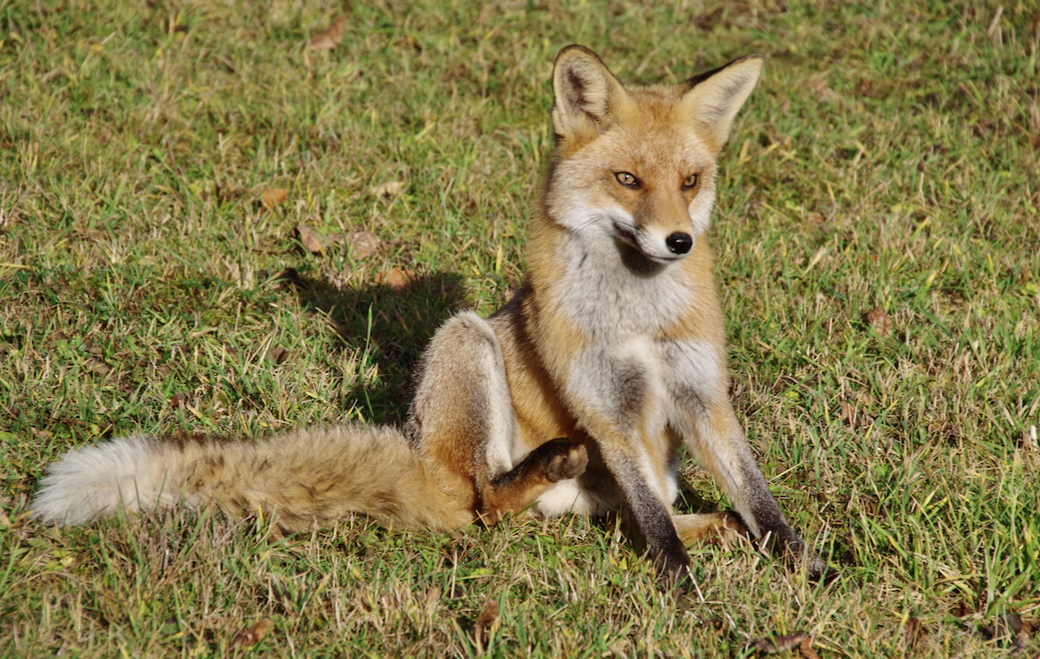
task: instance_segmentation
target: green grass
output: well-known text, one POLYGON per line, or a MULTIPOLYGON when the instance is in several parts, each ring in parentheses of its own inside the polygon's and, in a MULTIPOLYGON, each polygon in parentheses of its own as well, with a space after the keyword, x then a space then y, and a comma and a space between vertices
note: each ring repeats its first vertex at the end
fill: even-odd
MULTIPOLYGON (((335 51, 306 51, 302 44, 344 11, 330 3, 0 1, 0 506, 0 655, 21 657, 270 656, 748 656, 758 638, 804 631, 821 657, 990 656, 1012 645, 979 632, 1009 614, 1040 618, 1040 449, 1031 437, 1040 421, 1040 9, 1034 3, 624 2, 357 3, 335 51), (385 531, 357 519, 330 530, 275 539, 267 522, 180 510, 70 529, 47 528, 25 517, 37 478, 62 451, 126 433, 210 432, 255 437, 288 427, 351 418, 398 423, 407 403, 407 375, 436 326, 455 309, 495 310, 522 277, 526 219, 549 143, 550 71, 558 48, 575 41, 592 47, 626 81, 671 83, 753 50, 770 56, 763 79, 738 119, 724 157, 713 237, 729 330, 735 401, 770 484, 797 529, 844 570, 830 586, 808 583, 749 546, 691 548, 702 597, 658 593, 650 568, 612 527, 575 518, 466 529, 458 535, 385 531), (295 237, 298 224, 332 234, 364 228, 385 241, 380 253, 362 258, 341 245, 309 255, 295 237), (274 629, 252 649, 230 649, 237 632, 268 616, 274 629), (500 605, 488 644, 477 646, 473 629, 487 597, 500 605), (416 282, 402 293, 377 283, 393 268, 415 271, 416 282), (284 204, 265 209, 261 195, 275 187, 289 190, 284 204), (371 188, 393 180, 405 184, 399 197, 378 197, 371 188), (879 306, 891 325, 866 319, 879 306)), ((713 483, 691 466, 685 473, 693 498, 728 506, 713 483)))

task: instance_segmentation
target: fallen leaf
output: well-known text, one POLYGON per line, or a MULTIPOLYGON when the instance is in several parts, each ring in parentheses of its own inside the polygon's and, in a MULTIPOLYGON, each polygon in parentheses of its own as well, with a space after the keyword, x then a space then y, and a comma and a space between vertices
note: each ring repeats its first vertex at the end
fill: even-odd
POLYGON ((484 602, 481 610, 474 624, 474 636, 479 652, 482 652, 487 643, 494 635, 500 623, 498 615, 499 609, 497 601, 489 597, 484 602))
POLYGON ((427 592, 424 606, 427 617, 432 618, 441 599, 441 588, 434 586, 427 590, 427 592))
POLYGON ((996 640, 1008 638, 1016 639, 1023 631, 1023 624, 1020 614, 1011 613, 1000 617, 996 619, 992 626, 985 625, 979 626, 979 631, 989 639, 996 640))
POLYGON ((892 322, 891 318, 881 306, 875 308, 866 314, 866 321, 875 331, 880 337, 886 337, 890 335, 892 327, 892 322))
POLYGON ((1029 635, 1024 629, 1017 634, 1013 643, 1012 644, 1011 654, 1015 655, 1025 650, 1029 642, 1029 635))
POLYGON ((841 97, 838 93, 829 88, 828 82, 820 76, 815 76, 808 81, 808 87, 814 94, 819 101, 826 102, 832 102, 836 101, 841 97))
POLYGON ((372 194, 378 197, 394 197, 400 195, 404 188, 404 183, 399 181, 389 181, 374 186, 369 190, 372 194))
POLYGON ((313 36, 307 43, 308 50, 331 50, 337 47, 341 43, 346 22, 347 16, 344 15, 339 17, 332 22, 329 27, 313 36))
POLYGON ((185 394, 181 393, 177 393, 171 397, 169 402, 172 409, 180 409, 185 407, 188 403, 188 398, 185 394))
POLYGON ((394 267, 389 273, 382 272, 378 274, 375 279, 377 285, 384 285, 389 287, 395 292, 399 293, 405 290, 416 278, 413 270, 402 270, 394 267))
POLYGON ((811 645, 812 641, 811 637, 807 637, 801 641, 799 645, 799 651, 804 658, 805 659, 819 659, 819 657, 811 645))
POLYGON ((276 364, 282 364, 289 355, 289 351, 283 348, 277 347, 273 347, 268 350, 265 356, 267 361, 276 364))
POLYGON ((262 618, 249 627, 239 632, 232 641, 230 645, 230 649, 242 649, 250 647, 262 640, 267 633, 273 628, 274 624, 272 620, 268 618, 262 618))
POLYGON ((288 196, 288 190, 281 188, 276 188, 263 191, 261 195, 261 199, 264 206, 267 210, 273 210, 285 202, 288 196))
POLYGON ((112 368, 99 359, 94 358, 90 358, 87 362, 90 372, 99 375, 104 376, 111 372, 112 368))
POLYGON ((789 651, 800 646, 801 643, 809 637, 803 632, 797 632, 791 635, 768 637, 755 642, 754 647, 760 652, 768 654, 772 654, 789 651))
POLYGON ((910 617, 907 620, 903 630, 903 637, 907 650, 911 651, 915 648, 922 637, 924 632, 923 627, 919 619, 915 617, 910 617))
POLYGON ((317 230, 311 227, 304 225, 298 225, 296 228, 299 239, 304 248, 309 252, 313 254, 323 254, 326 248, 326 241, 323 235, 317 230))
POLYGON ((378 236, 371 232, 367 231, 351 231, 343 235, 343 239, 351 248, 355 257, 366 257, 377 251, 382 245, 382 241, 378 236))
POLYGON ((846 424, 851 425, 855 423, 856 417, 856 410, 847 400, 841 404, 840 417, 846 424))

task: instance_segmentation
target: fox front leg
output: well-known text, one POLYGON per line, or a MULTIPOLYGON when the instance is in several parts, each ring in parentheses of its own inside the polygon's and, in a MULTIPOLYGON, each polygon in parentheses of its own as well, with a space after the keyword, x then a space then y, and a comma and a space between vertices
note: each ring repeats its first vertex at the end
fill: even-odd
POLYGON ((653 369, 636 351, 626 357, 623 350, 608 348, 589 349, 575 361, 568 394, 579 423, 596 443, 604 464, 620 488, 628 507, 628 513, 636 525, 657 572, 659 584, 663 587, 688 582, 690 559, 673 523, 669 504, 676 495, 676 451, 664 430, 661 384, 653 369))
POLYGON ((823 577, 827 571, 827 564, 809 549, 788 523, 755 460, 728 398, 724 397, 703 406, 693 420, 693 432, 687 435, 687 445, 698 463, 710 473, 726 494, 730 497, 752 535, 766 542, 773 552, 797 566, 804 565, 808 575, 815 579, 823 577))

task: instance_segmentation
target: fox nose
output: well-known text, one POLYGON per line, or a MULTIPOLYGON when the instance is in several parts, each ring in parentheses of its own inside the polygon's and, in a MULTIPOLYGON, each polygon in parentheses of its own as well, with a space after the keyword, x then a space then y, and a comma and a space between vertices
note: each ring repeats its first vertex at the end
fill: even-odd
POLYGON ((688 253, 691 249, 693 245, 693 239, 689 234, 682 232, 675 232, 666 237, 665 242, 667 247, 673 254, 680 255, 688 253))

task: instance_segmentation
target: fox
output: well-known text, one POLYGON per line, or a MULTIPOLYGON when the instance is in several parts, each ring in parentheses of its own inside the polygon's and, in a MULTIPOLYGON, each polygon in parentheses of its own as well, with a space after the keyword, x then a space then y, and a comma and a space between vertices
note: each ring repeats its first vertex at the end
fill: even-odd
POLYGON ((723 314, 714 279, 714 259, 707 236, 715 203, 718 159, 736 116, 757 83, 765 57, 753 53, 675 85, 624 86, 593 51, 575 44, 560 50, 553 67, 552 148, 530 222, 524 279, 510 301, 486 319, 469 310, 450 317, 434 334, 417 367, 413 396, 403 428, 352 423, 298 429, 252 443, 185 438, 171 442, 137 434, 68 452, 49 468, 31 505, 36 519, 61 525, 82 525, 118 509, 150 511, 170 505, 219 506, 233 513, 269 515, 285 531, 301 531, 359 514, 394 529, 455 529, 475 523, 496 524, 509 514, 549 518, 568 513, 596 516, 623 514, 652 563, 663 588, 692 581, 686 544, 714 537, 749 536, 817 580, 829 569, 789 525, 759 468, 731 402, 723 314), (736 512, 672 514, 679 491, 679 450, 682 445, 731 500, 736 512))

